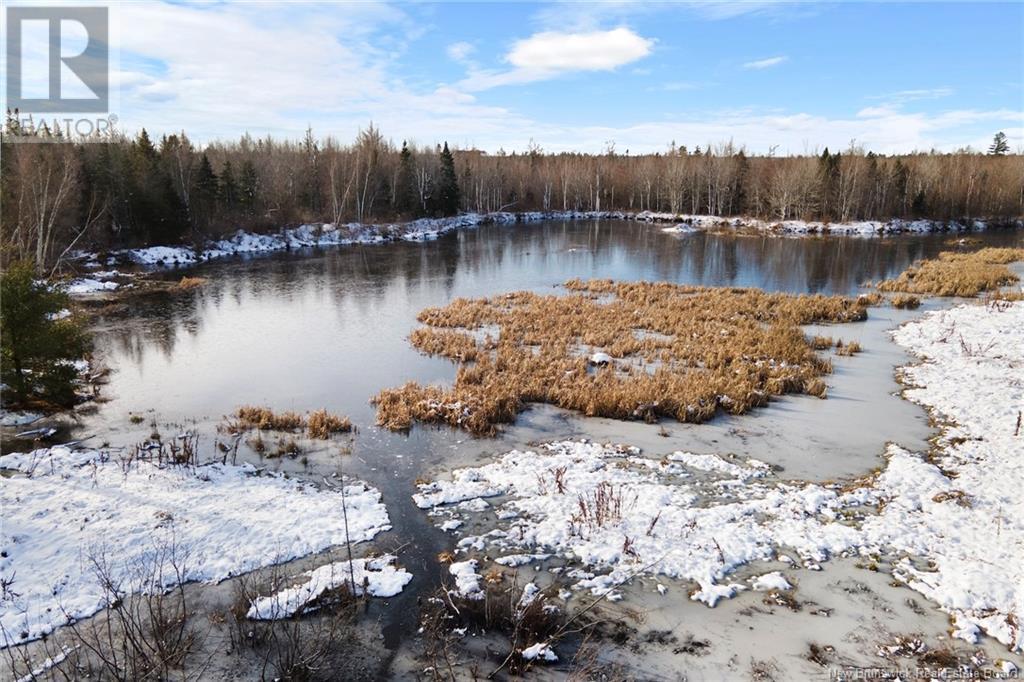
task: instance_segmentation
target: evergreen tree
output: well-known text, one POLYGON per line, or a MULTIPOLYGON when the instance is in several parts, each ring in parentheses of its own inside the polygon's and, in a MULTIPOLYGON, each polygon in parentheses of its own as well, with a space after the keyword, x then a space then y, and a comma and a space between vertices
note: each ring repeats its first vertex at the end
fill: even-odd
POLYGON ((126 218, 121 225, 130 226, 142 234, 149 243, 158 243, 178 240, 187 228, 186 213, 183 202, 175 191, 170 177, 161 163, 159 155, 147 132, 144 128, 130 146, 129 173, 116 173, 117 191, 124 199, 126 218))
POLYGON ((446 141, 440 156, 441 163, 438 207, 441 214, 445 216, 457 215, 459 209, 460 201, 458 180, 453 157, 446 141))
POLYGON ((203 153, 196 174, 192 196, 195 209, 194 214, 197 223, 196 227, 205 228, 212 223, 217 203, 219 188, 219 182, 206 153, 203 153))
POLYGON ((219 180, 219 195, 221 205, 229 212, 234 210, 238 204, 238 187, 235 180, 231 162, 227 160, 222 171, 219 180))
POLYGON ((992 145, 990 147, 988 153, 991 155, 1005 155, 1009 153, 1009 146, 1005 132, 1000 131, 995 134, 992 145))
POLYGON ((745 211, 747 199, 747 188, 749 169, 749 161, 744 151, 740 149, 735 156, 736 161, 735 182, 730 200, 730 213, 742 213, 745 211))
POLYGON ((841 157, 840 152, 832 155, 826 146, 819 160, 820 208, 821 217, 827 219, 834 218, 838 192, 841 157))
POLYGON ((417 206, 416 195, 414 162, 407 144, 404 140, 399 158, 399 166, 395 189, 395 208, 400 213, 406 213, 413 212, 417 206))
POLYGON ((246 160, 242 166, 241 175, 239 183, 239 204, 244 208, 247 215, 251 217, 255 211, 258 189, 258 176, 254 165, 251 160, 246 160))
POLYGON ((73 317, 56 318, 59 312, 71 306, 67 294, 35 279, 31 263, 17 263, 6 268, 0 280, 0 377, 18 403, 38 398, 60 405, 72 405, 75 400, 74 383, 78 373, 73 363, 83 357, 90 345, 87 334, 73 317))

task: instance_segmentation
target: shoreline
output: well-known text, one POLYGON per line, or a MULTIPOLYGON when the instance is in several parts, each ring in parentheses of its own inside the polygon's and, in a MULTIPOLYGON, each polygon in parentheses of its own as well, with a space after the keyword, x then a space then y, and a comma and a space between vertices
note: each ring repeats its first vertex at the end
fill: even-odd
MULTIPOLYGON (((77 251, 72 256, 72 260, 83 261, 86 268, 98 270, 128 261, 136 265, 170 268, 186 267, 230 256, 267 253, 319 247, 384 244, 397 241, 416 242, 431 241, 456 230, 475 228, 484 225, 508 225, 554 220, 622 220, 664 225, 663 231, 673 233, 717 230, 752 231, 769 236, 842 236, 879 237, 903 234, 952 233, 978 232, 993 229, 1024 229, 1024 219, 997 221, 985 219, 971 219, 967 222, 927 220, 858 221, 846 223, 828 223, 801 220, 769 221, 755 218, 651 212, 597 211, 534 211, 526 212, 467 213, 445 218, 424 218, 404 223, 348 224, 313 223, 281 228, 275 233, 259 234, 239 229, 230 237, 209 241, 200 252, 189 246, 158 245, 109 251, 102 263, 95 251, 77 251)), ((120 274, 115 270, 96 273, 71 281, 72 294, 86 294, 114 290, 119 286, 110 280, 120 274)))

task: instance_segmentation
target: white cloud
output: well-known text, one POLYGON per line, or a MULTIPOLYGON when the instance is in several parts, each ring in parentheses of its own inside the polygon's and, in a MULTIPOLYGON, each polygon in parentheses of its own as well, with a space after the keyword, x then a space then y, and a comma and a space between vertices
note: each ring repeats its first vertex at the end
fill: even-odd
POLYGON ((654 41, 642 37, 625 26, 608 31, 595 31, 583 33, 564 33, 553 31, 538 33, 526 39, 517 41, 505 59, 517 68, 550 71, 610 70, 645 57, 650 53, 654 41))
POLYGON ((655 41, 641 36, 625 26, 606 31, 570 32, 544 31, 515 42, 503 60, 515 68, 508 70, 472 70, 460 85, 466 90, 482 90, 505 85, 546 80, 568 73, 592 71, 609 71, 643 58, 650 54, 655 41))
POLYGON ((464 41, 460 41, 449 45, 446 50, 447 55, 453 60, 457 62, 462 62, 471 54, 475 51, 475 47, 470 43, 464 41))
POLYGON ((788 56, 776 56, 773 57, 747 62, 741 66, 745 69, 750 69, 759 70, 773 67, 788 61, 788 56))

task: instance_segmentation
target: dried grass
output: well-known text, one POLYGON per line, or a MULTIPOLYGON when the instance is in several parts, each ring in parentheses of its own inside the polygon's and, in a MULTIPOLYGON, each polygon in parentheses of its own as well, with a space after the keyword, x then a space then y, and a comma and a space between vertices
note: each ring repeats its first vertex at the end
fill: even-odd
POLYGON ((919 297, 909 294, 897 294, 891 297, 890 302, 893 307, 901 309, 915 309, 919 307, 921 302, 919 297))
POLYGON ((935 259, 920 261, 908 268, 895 279, 882 282, 877 286, 880 291, 892 292, 897 291, 944 296, 972 297, 983 291, 989 291, 1017 281, 1018 277, 1004 265, 1015 261, 1024 260, 1024 248, 998 248, 988 247, 971 253, 943 252, 935 259))
POLYGON ((277 413, 267 407, 255 406, 241 406, 220 428, 230 433, 242 433, 249 430, 292 432, 305 429, 309 438, 328 440, 333 434, 350 432, 354 429, 351 421, 346 417, 335 415, 324 409, 317 410, 306 416, 293 411, 288 411, 277 413))
POLYGON ((411 384, 381 391, 375 398, 378 424, 391 429, 408 429, 415 420, 461 427, 477 435, 493 434, 501 423, 511 423, 528 402, 547 403, 593 416, 654 421, 664 416, 687 422, 704 422, 722 409, 736 415, 765 404, 772 395, 801 392, 824 397, 826 387, 819 377, 832 371, 830 361, 817 355, 799 325, 866 319, 865 305, 848 297, 770 293, 752 289, 691 287, 664 283, 571 280, 566 296, 543 296, 529 292, 516 292, 488 299, 457 299, 446 307, 424 309, 418 319, 426 326, 410 336, 414 347, 461 363, 452 388, 411 384), (605 367, 589 367, 588 355, 599 348, 615 359, 605 367), (481 335, 484 329, 497 329, 497 338, 481 335))
POLYGON ((352 425, 350 420, 346 417, 341 417, 329 413, 326 409, 323 409, 312 412, 307 419, 307 433, 308 437, 317 439, 328 440, 333 433, 347 433, 352 431, 352 425))
POLYGON ((834 341, 831 337, 819 336, 813 336, 811 343, 812 347, 816 350, 825 350, 829 349, 834 345, 834 341))
POLYGON ((209 281, 206 278, 200 277, 183 276, 176 286, 180 290, 189 290, 203 286, 209 281))
POLYGON ((304 422, 302 415, 292 411, 276 413, 268 407, 252 406, 243 406, 238 408, 234 416, 242 430, 249 429, 254 429, 280 431, 292 431, 302 427, 304 422))
POLYGON ((836 342, 836 354, 840 356, 851 356, 862 351, 861 345, 856 341, 845 342, 840 340, 836 342))

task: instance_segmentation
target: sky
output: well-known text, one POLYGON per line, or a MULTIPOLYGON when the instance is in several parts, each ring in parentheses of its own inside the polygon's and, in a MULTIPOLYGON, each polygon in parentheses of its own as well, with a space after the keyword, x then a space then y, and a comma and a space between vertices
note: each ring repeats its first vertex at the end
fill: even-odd
POLYGON ((390 140, 511 151, 537 144, 546 151, 600 151, 612 145, 621 153, 664 151, 673 142, 690 147, 732 141, 754 153, 801 153, 856 144, 880 153, 987 147, 996 131, 1005 131, 1014 150, 1024 146, 1024 3, 885 2, 788 3, 754 2, 597 3, 332 3, 126 2, 112 7, 114 111, 128 133, 145 126, 154 136, 183 129, 199 143, 243 135, 299 138, 308 126, 315 134, 349 141, 372 121, 390 140))

